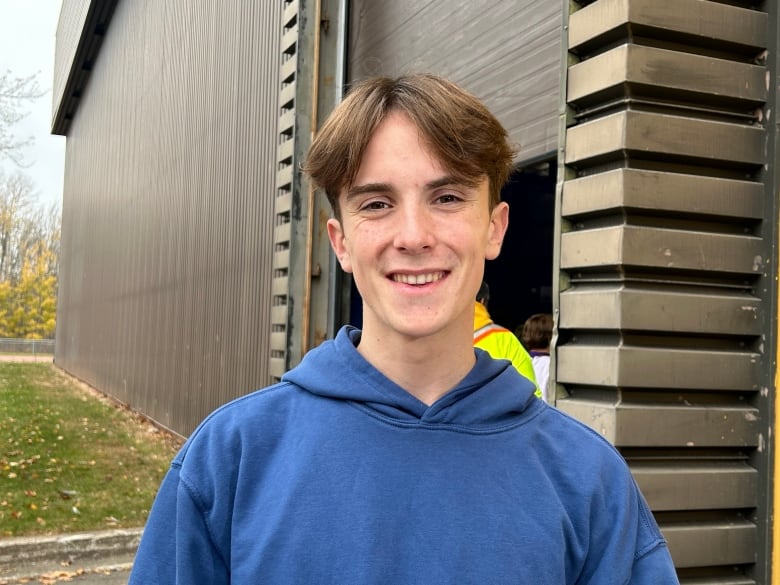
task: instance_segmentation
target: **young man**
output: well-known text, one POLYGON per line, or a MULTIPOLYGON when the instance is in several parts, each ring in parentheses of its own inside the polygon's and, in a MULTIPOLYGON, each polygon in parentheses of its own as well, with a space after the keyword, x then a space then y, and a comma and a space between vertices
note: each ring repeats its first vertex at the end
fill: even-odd
POLYGON ((306 169, 327 194, 335 212, 327 227, 331 243, 342 268, 353 275, 364 304, 362 332, 348 327, 310 353, 278 384, 220 407, 195 431, 175 459, 150 514, 131 577, 131 584, 500 584, 658 585, 678 582, 666 545, 621 456, 601 436, 534 397, 534 386, 510 365, 472 347, 473 302, 482 277, 484 261, 498 255, 508 220, 507 206, 498 197, 513 160, 504 129, 479 101, 448 81, 425 74, 395 79, 372 79, 357 85, 324 125, 309 153, 306 169))

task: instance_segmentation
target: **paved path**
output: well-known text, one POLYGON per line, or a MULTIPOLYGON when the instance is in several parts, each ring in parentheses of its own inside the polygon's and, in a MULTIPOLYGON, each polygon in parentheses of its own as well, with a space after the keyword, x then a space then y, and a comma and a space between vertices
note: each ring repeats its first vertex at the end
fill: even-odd
POLYGON ((53 536, 0 538, 0 585, 53 585, 67 582, 85 585, 109 585, 126 584, 142 530, 134 528, 57 535, 53 536))
POLYGON ((62 567, 36 576, 26 575, 18 578, 4 579, 0 578, 0 585, 55 585, 65 583, 76 583, 82 585, 126 585, 129 577, 132 560, 128 558, 128 562, 94 568, 88 567, 62 567))

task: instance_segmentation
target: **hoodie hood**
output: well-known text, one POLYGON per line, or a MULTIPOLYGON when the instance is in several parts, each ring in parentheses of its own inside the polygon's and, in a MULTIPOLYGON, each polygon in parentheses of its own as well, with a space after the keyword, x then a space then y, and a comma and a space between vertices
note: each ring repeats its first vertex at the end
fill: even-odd
POLYGON ((496 430, 517 424, 521 418, 545 407, 544 403, 534 397, 535 386, 520 375, 507 360, 493 360, 487 352, 475 348, 477 360, 475 366, 464 379, 432 405, 427 405, 390 380, 370 364, 356 349, 361 333, 357 328, 346 326, 339 331, 335 339, 327 341, 306 354, 300 364, 283 376, 282 381, 291 383, 315 395, 331 399, 348 401, 373 413, 397 422, 432 425, 450 425, 484 431, 496 430))

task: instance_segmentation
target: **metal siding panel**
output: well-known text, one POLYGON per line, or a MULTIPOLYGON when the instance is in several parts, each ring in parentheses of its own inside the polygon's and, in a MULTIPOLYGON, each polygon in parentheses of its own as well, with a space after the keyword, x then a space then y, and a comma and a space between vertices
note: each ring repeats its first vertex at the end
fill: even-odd
POLYGON ((755 562, 755 552, 758 537, 756 526, 747 520, 736 519, 732 521, 724 522, 692 523, 685 525, 664 526, 662 532, 666 539, 675 564, 679 568, 713 566, 751 563, 755 562))
POLYGON ((750 64, 650 47, 625 44, 570 67, 567 86, 568 101, 576 105, 591 102, 607 93, 613 94, 625 90, 625 84, 652 86, 654 94, 663 93, 666 98, 671 96, 696 101, 702 93, 723 102, 727 100, 757 105, 767 100, 767 88, 764 67, 750 64))
POLYGON ((274 193, 281 3, 189 3, 177 1, 166 3, 119 3, 90 81, 68 135, 63 220, 63 246, 60 314, 64 339, 58 365, 185 436, 215 406, 267 383, 270 318, 272 207, 274 193))
POLYGON ((557 349, 558 366, 557 373, 558 382, 590 385, 647 388, 758 391, 754 378, 759 355, 749 351, 718 351, 710 349, 684 349, 632 346, 613 347, 570 343, 557 349))
POLYGON ((561 293, 559 326, 568 329, 592 329, 603 330, 616 329, 630 331, 659 331, 683 334, 756 336, 761 334, 762 325, 758 319, 760 300, 749 295, 732 292, 711 292, 683 290, 659 290, 648 288, 605 287, 592 289, 576 286, 561 293))
POLYGON ((288 161, 292 158, 294 145, 294 140, 288 140, 279 145, 278 152, 278 161, 288 161))
POLYGON ((286 305, 273 306, 271 312, 271 324, 286 324, 287 322, 288 311, 286 305))
POLYGON ((563 185, 561 215, 570 218, 609 212, 616 212, 622 209, 650 211, 678 215, 718 217, 757 220, 763 218, 763 184, 751 181, 679 173, 623 168, 566 181, 563 185))
POLYGON ((580 269, 622 265, 661 268, 671 271, 678 270, 693 270, 743 274, 759 274, 764 265, 760 238, 748 236, 633 226, 616 226, 604 228, 565 233, 561 239, 561 267, 565 269, 580 269))
POLYGON ((655 464, 647 465, 631 464, 632 473, 651 508, 656 511, 687 510, 746 509, 757 506, 758 482, 758 471, 744 463, 728 462, 717 464, 703 462, 692 465, 675 464, 663 465, 655 464))
MULTIPOLYGON (((290 184, 293 179, 293 168, 290 166, 286 166, 278 171, 276 175, 276 180, 277 184, 290 184)), ((282 210, 287 211, 291 210, 291 192, 285 192, 278 195, 277 200, 277 210, 280 211, 282 210)))
POLYGON ((396 75, 413 71, 429 71, 449 77, 482 98, 508 130, 512 141, 520 146, 519 159, 530 160, 554 151, 559 141, 557 124, 559 97, 562 8, 560 3, 531 1, 482 3, 465 1, 432 0, 422 4, 409 1, 355 0, 351 5, 349 77, 352 82, 372 75, 396 75))
POLYGON ((689 37, 698 37, 701 42, 709 42, 715 38, 725 45, 730 44, 759 50, 766 46, 768 25, 766 13, 735 6, 731 6, 714 1, 696 0, 599 0, 571 14, 568 39, 569 48, 575 51, 587 44, 609 35, 628 24, 656 29, 655 34, 666 37, 673 35, 689 37))
POLYGON ((657 447, 749 447, 756 448, 760 442, 759 436, 758 412, 755 408, 689 406, 669 407, 623 404, 618 408, 616 438, 616 443, 624 447, 653 445, 657 447))
POLYGON ((289 262, 290 254, 289 250, 283 250, 274 253, 273 258, 273 264, 272 264, 274 268, 285 268, 289 267, 289 262))
POLYGON ((272 286, 272 295, 283 295, 287 293, 288 287, 288 278, 283 277, 273 279, 272 286))
POLYGON ((293 82, 286 86, 282 91, 280 95, 280 104, 285 105, 291 105, 294 101, 295 94, 296 90, 296 84, 293 82))
POLYGON ((283 21, 288 22, 295 16, 297 16, 299 9, 299 0, 290 0, 286 5, 284 9, 283 16, 283 21))
MULTIPOLYGON (((612 443, 621 448, 648 446, 686 448, 702 447, 717 448, 756 447, 760 443, 757 410, 749 408, 739 408, 696 406, 662 406, 630 403, 619 401, 600 401, 579 399, 575 396, 562 403, 559 408, 568 414, 586 423, 612 443)), ((677 496, 673 494, 666 495, 677 502, 677 496)))
POLYGON ((730 123, 647 112, 624 111, 575 126, 568 131, 564 162, 573 166, 581 166, 595 159, 609 159, 622 158, 627 153, 635 153, 642 156, 663 155, 666 160, 700 160, 715 165, 723 163, 745 165, 755 167, 762 165, 765 159, 763 128, 730 123))
POLYGON ((274 231, 274 239, 277 241, 289 241, 291 236, 291 227, 289 223, 285 224, 277 225, 274 231))

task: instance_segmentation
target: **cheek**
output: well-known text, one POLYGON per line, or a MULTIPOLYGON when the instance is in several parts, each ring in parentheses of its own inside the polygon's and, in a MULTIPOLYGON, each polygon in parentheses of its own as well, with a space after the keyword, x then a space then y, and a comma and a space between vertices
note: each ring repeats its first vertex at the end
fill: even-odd
POLYGON ((486 221, 461 226, 461 229, 455 230, 450 226, 449 232, 450 236, 450 240, 456 248, 467 254, 480 258, 485 257, 492 253, 492 230, 486 221))
POLYGON ((356 268, 360 271, 360 266, 368 263, 376 246, 375 241, 375 235, 371 230, 365 229, 359 224, 350 229, 349 236, 342 240, 341 252, 339 256, 339 260, 343 270, 354 274, 356 268))

